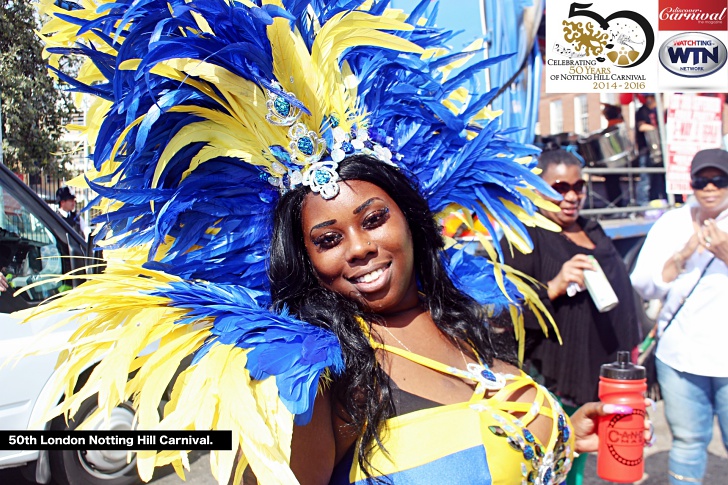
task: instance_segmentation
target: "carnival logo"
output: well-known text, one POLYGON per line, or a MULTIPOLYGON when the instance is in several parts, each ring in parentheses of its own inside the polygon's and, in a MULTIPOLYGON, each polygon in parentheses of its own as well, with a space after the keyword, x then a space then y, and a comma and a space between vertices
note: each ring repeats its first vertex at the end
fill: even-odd
POLYGON ((630 68, 639 65, 647 59, 654 46, 654 32, 649 22, 641 15, 633 11, 623 10, 612 13, 606 17, 588 8, 593 4, 571 3, 569 11, 569 20, 563 20, 563 39, 567 43, 560 54, 574 53, 569 57, 593 57, 599 62, 610 61, 614 66, 622 68, 630 68))
POLYGON ((609 420, 607 427, 606 437, 607 448, 614 459, 623 465, 628 466, 636 466, 643 462, 644 434, 644 426, 639 426, 644 418, 646 411, 639 409, 634 409, 633 414, 615 415, 609 420), (643 419, 634 419, 633 416, 639 416, 643 419))
POLYGON ((717 2, 713 0, 660 0, 659 21, 659 30, 685 31, 700 30, 725 30, 728 26, 728 9, 725 2, 717 2))
POLYGON ((659 59, 664 68, 670 72, 679 76, 694 78, 708 76, 720 70, 726 62, 728 53, 724 44, 716 37, 700 32, 686 32, 672 36, 663 43, 659 51, 659 59))

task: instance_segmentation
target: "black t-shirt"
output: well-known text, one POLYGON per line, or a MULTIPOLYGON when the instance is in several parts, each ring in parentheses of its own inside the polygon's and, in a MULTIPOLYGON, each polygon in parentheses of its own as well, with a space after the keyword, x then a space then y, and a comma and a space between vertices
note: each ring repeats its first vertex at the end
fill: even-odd
POLYGON ((637 146, 640 151, 648 146, 643 132, 639 131, 640 122, 645 122, 657 128, 658 127, 657 116, 657 112, 656 108, 651 109, 646 106, 648 105, 642 105, 637 111, 635 115, 636 137, 637 146))

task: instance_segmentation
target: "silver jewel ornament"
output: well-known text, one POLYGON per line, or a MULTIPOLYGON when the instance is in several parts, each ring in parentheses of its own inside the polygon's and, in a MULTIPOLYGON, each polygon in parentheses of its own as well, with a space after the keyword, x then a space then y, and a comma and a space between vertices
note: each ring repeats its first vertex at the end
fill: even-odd
POLYGON ((336 171, 338 164, 332 161, 315 162, 304 172, 302 184, 311 188, 312 192, 319 193, 323 199, 327 200, 335 197, 339 192, 339 187, 338 183, 339 177, 336 171))
POLYGON ((291 141, 289 145, 291 154, 303 165, 313 164, 319 161, 323 155, 327 146, 325 140, 319 137, 317 133, 309 129, 302 123, 297 123, 290 128, 288 134, 291 141))
POLYGON ((506 381, 503 375, 494 373, 486 366, 474 363, 468 363, 467 370, 474 376, 474 380, 480 385, 489 390, 500 390, 505 386, 506 381))
MULTIPOLYGON (((292 105, 288 99, 271 91, 267 90, 267 96, 266 105, 268 112, 265 119, 272 124, 278 126, 290 126, 297 122, 301 115, 301 110, 297 107, 292 105)), ((272 81, 271 85, 295 98, 291 93, 286 92, 278 82, 272 81)))

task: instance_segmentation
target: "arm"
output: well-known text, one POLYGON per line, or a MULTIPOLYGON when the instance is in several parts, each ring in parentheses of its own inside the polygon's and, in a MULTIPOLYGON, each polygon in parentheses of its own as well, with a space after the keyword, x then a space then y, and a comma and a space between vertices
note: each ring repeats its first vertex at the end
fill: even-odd
POLYGON ((547 303, 565 295, 570 282, 576 283, 580 286, 584 287, 583 273, 584 269, 592 269, 593 267, 586 255, 580 254, 575 256, 563 264, 558 274, 548 281, 544 281, 548 276, 541 274, 537 259, 549 256, 541 254, 539 250, 545 242, 540 241, 536 231, 529 231, 533 241, 534 249, 530 254, 524 254, 514 250, 512 255, 506 241, 502 239, 501 244, 505 258, 504 263, 542 282, 547 288, 536 288, 541 299, 547 307, 551 311, 547 303))
POLYGON ((549 299, 552 301, 567 294, 567 288, 572 283, 576 283, 582 288, 585 286, 583 274, 585 270, 590 270, 594 268, 587 255, 583 254, 577 254, 563 264, 560 271, 554 278, 547 283, 549 299))
POLYGON ((648 234, 637 260, 635 267, 630 276, 631 281, 634 288, 643 299, 663 299, 671 287, 678 274, 677 267, 678 261, 674 257, 677 251, 685 249, 680 245, 676 248, 674 241, 677 234, 688 229, 688 225, 679 219, 686 214, 668 212, 653 225, 648 234), (669 280, 670 276, 675 279, 669 280))
POLYGON ((656 129, 651 123, 649 116, 646 111, 641 107, 635 114, 635 125, 640 132, 650 131, 656 129))
POLYGON ((334 434, 332 403, 332 396, 330 391, 318 394, 314 406, 313 418, 306 426, 294 426, 291 448, 291 468, 298 479, 301 485, 328 485, 334 468, 336 452, 336 442, 334 434))
MULTIPOLYGON (((309 423, 303 426, 294 426, 291 447, 290 467, 301 485, 328 485, 334 467, 335 443, 331 399, 331 391, 326 391, 317 395, 314 405, 313 417, 309 423)), ((251 468, 247 466, 243 474, 242 485, 257 485, 257 479, 251 468)), ((229 485, 234 484, 234 476, 230 477, 229 485)), ((237 460, 241 459, 239 449, 237 460)))

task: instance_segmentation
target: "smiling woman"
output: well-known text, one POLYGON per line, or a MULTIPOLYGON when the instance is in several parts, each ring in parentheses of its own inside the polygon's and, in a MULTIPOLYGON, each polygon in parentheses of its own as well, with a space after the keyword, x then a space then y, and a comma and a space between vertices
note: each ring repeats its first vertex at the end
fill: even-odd
POLYGON ((304 201, 302 212, 302 220, 306 249, 310 256, 313 267, 326 288, 358 300, 379 313, 386 314, 400 311, 418 304, 417 289, 413 275, 412 237, 406 219, 397 205, 382 189, 368 182, 355 180, 342 184, 335 202, 309 194, 304 201))
POLYGON ((347 368, 339 375, 333 377, 328 391, 317 397, 311 424, 293 429, 291 468, 302 483, 350 484, 371 477, 398 477, 408 483, 424 483, 431 472, 486 483, 514 483, 525 478, 519 460, 534 468, 532 474, 549 474, 559 482, 568 470, 574 435, 558 404, 515 366, 515 349, 494 348, 483 310, 474 300, 456 288, 442 261, 444 243, 433 215, 412 181, 401 171, 363 154, 351 156, 339 163, 337 195, 326 199, 302 186, 282 195, 276 209, 269 270, 274 307, 286 308, 300 319, 331 329, 341 342, 347 368), (514 455, 506 437, 517 435, 555 458, 547 464, 527 450, 514 455), (456 469, 460 460, 480 463, 466 472, 456 469), (487 402, 493 412, 484 414, 471 404, 487 402), (508 464, 492 469, 492 456, 508 464), (454 426, 458 429, 457 439, 446 439, 454 426), (419 442, 425 429, 429 438, 426 443, 419 442), (483 436, 481 429, 492 429, 483 436))
MULTIPOLYGON (((118 1, 99 12, 93 2, 70 13, 42 0, 43 12, 55 17, 43 28, 52 67, 65 64, 59 56, 87 56, 78 80, 59 73, 79 90, 95 96, 94 179, 90 182, 100 197, 92 203, 103 211, 97 239, 109 257, 104 274, 40 308, 40 313, 79 308, 85 318, 59 367, 58 395, 77 381, 74 370, 103 355, 101 367, 76 395, 67 395, 55 412, 75 409, 80 398, 99 391, 101 410, 131 398, 137 403, 139 429, 231 429, 242 454, 234 473, 238 482, 246 464, 261 483, 346 484, 370 480, 417 484, 458 482, 496 484, 560 482, 569 467, 574 450, 595 450, 593 417, 605 410, 594 403, 571 423, 551 396, 516 368, 515 346, 497 347, 488 318, 502 312, 521 325, 513 301, 533 302, 533 292, 498 262, 488 235, 497 221, 520 250, 531 249, 524 224, 549 224, 536 210, 537 192, 556 195, 532 170, 535 147, 517 143, 489 107, 497 90, 478 93, 478 75, 504 58, 481 59, 475 43, 462 53, 447 53, 453 33, 434 28, 435 3, 419 0, 409 13, 387 8, 389 1, 294 0, 118 1), (458 216, 492 251, 494 261, 469 254, 456 244, 446 247, 433 213, 458 216), (194 354, 194 362, 176 382, 161 422, 157 410, 162 389, 181 360, 194 354), (159 344, 151 355, 135 356, 152 341, 159 344)), ((139 452, 140 476, 151 479, 154 466, 173 461, 181 471, 185 454, 139 452)), ((234 451, 211 454, 212 468, 222 483, 233 473, 234 451)))

